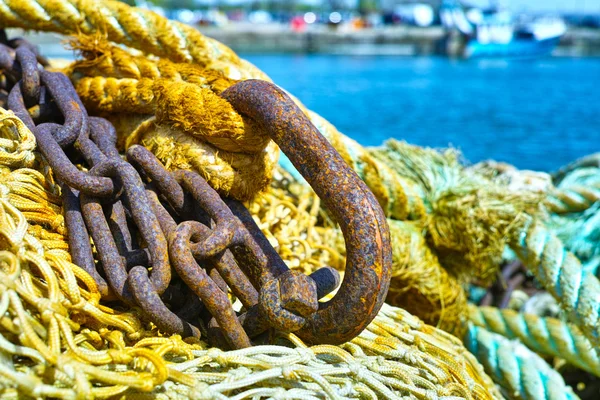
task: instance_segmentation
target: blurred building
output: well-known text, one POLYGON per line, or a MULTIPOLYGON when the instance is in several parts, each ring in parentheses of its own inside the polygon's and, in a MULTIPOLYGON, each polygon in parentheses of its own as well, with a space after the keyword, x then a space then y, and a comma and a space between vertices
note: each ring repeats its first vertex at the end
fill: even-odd
POLYGON ((430 6, 436 10, 440 8, 444 0, 379 0, 382 11, 387 12, 391 11, 395 8, 399 6, 421 4, 425 4, 430 6))

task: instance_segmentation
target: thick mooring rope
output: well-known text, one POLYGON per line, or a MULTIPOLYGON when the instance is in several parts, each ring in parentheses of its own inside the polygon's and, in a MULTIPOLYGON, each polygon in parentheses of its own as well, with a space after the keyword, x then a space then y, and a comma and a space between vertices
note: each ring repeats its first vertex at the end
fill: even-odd
POLYGON ((150 11, 132 7, 117 1, 71 0, 58 1, 48 0, 4 0, 0 5, 0 17, 5 27, 16 27, 32 30, 55 32, 66 34, 95 34, 99 31, 107 34, 109 40, 176 61, 194 63, 205 66, 215 62, 225 62, 239 65, 243 63, 236 54, 227 47, 216 41, 206 37, 192 27, 178 22, 168 20, 150 11))
POLYGON ((600 152, 596 153, 593 153, 578 159, 562 167, 557 171, 552 174, 552 178, 555 184, 560 184, 565 176, 576 170, 588 168, 600 168, 600 152))
POLYGON ((593 168, 589 167, 587 168, 575 169, 564 176, 556 188, 552 189, 549 194, 548 203, 549 210, 557 214, 563 214, 578 213, 586 210, 600 201, 600 168, 593 168))
POLYGON ((81 35, 71 41, 72 47, 78 49, 85 58, 70 65, 65 71, 70 75, 87 110, 109 116, 119 135, 118 143, 124 148, 141 143, 154 153, 167 167, 196 170, 217 190, 223 195, 245 201, 250 199, 268 186, 279 151, 274 142, 264 133, 252 128, 252 124, 244 119, 218 94, 237 82, 225 77, 222 72, 205 69, 195 64, 179 63, 136 55, 100 38, 81 35))
POLYGON ((507 309, 500 309, 493 307, 479 307, 469 304, 469 319, 474 324, 510 339, 517 339, 532 350, 540 354, 561 358, 575 366, 600 377, 600 362, 597 352, 577 327, 555 318, 545 318, 532 314, 526 314, 507 309))
POLYGON ((564 244, 540 222, 528 218, 516 231, 510 245, 548 292, 552 294, 567 313, 569 318, 579 327, 590 341, 594 347, 600 346, 600 281, 590 272, 586 272, 577 258, 565 249, 564 244))
POLYGON ((549 366, 544 360, 521 344, 515 341, 510 341, 499 335, 489 332, 482 328, 470 324, 465 340, 466 347, 476 356, 492 379, 502 387, 504 393, 509 399, 530 400, 574 400, 579 398, 565 382, 560 374, 549 366))

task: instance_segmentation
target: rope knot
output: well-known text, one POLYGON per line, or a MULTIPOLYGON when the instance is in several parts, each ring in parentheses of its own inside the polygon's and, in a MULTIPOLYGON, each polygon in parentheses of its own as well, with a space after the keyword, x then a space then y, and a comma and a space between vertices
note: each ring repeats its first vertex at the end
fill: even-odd
POLYGON ((5 184, 0 184, 0 194, 1 198, 6 199, 8 199, 8 197, 10 193, 10 191, 9 187, 5 184))
POLYGON ((297 347, 295 350, 298 355, 299 355, 300 359, 298 362, 301 363, 305 364, 312 360, 313 360, 317 357, 316 356, 314 352, 308 348, 301 347, 297 347))
POLYGON ((53 317, 54 314, 58 314, 67 317, 68 313, 65 307, 61 304, 51 300, 47 298, 39 298, 37 301, 37 308, 41 313, 43 318, 48 318, 53 317))
POLYGON ((131 363, 132 362, 134 358, 130 355, 118 349, 108 349, 107 352, 109 356, 113 361, 114 363, 127 365, 131 363))
POLYGON ((61 214, 57 214, 55 218, 51 221, 50 225, 52 229, 53 230, 57 231, 60 227, 64 226, 64 216, 61 214))
POLYGON ((35 154, 33 151, 35 148, 35 141, 26 141, 22 142, 19 142, 14 153, 16 158, 20 158, 22 161, 23 167, 29 167, 33 165, 35 161, 35 154))
MULTIPOLYGON (((419 357, 417 352, 411 349, 406 351, 404 356, 404 360, 406 363, 414 365, 418 363, 419 357)), ((421 351, 427 354, 427 350, 423 344, 421 351)))
POLYGON ((382 366, 384 361, 383 357, 376 356, 378 357, 370 357, 366 359, 362 360, 362 363, 363 367, 370 370, 377 369, 377 367, 382 366))
MULTIPOLYGON (((435 390, 426 390, 425 393, 425 399, 428 400, 439 400, 440 398, 436 392, 435 390)), ((450 396, 446 397, 446 398, 450 397, 451 398, 450 396)))
POLYGON ((366 377, 367 373, 368 372, 366 367, 360 363, 356 362, 351 362, 353 363, 348 363, 348 367, 350 371, 350 375, 355 376, 359 381, 363 381, 366 377))
POLYGON ((252 374, 252 370, 244 366, 228 371, 228 376, 225 381, 229 382, 236 381, 243 379, 252 374))
POLYGON ((211 386, 203 382, 199 382, 190 390, 189 395, 191 399, 205 400, 209 400, 218 399, 220 393, 213 390, 211 386))
POLYGON ((223 351, 217 348, 210 348, 207 352, 207 356, 209 357, 215 362, 222 366, 227 366, 229 362, 223 351))
POLYGON ((296 369, 294 366, 290 365, 286 365, 281 368, 282 377, 289 380, 297 380, 297 376, 296 369))
POLYGON ((70 360, 64 360, 64 358, 66 357, 61 357, 63 361, 61 369, 70 379, 75 380, 75 370, 70 360))
POLYGON ((143 331, 133 331, 135 332, 130 332, 126 334, 127 339, 131 341, 136 341, 142 338, 143 334, 143 331))
POLYGON ((70 304, 70 308, 73 310, 78 311, 82 311, 86 305, 88 303, 81 297, 80 297, 78 302, 70 304))

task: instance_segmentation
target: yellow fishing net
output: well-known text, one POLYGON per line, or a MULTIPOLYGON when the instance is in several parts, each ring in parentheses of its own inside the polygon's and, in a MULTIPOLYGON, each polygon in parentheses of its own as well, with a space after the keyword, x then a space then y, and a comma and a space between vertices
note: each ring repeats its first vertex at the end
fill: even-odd
MULTIPOLYGON (((132 397, 244 398, 249 397, 299 398, 344 397, 391 398, 406 396, 425 399, 446 396, 485 398, 498 395, 480 367, 455 338, 424 324, 407 312, 385 304, 379 315, 359 337, 342 346, 305 346, 292 335, 276 338, 278 346, 263 346, 230 352, 207 348, 203 342, 187 343, 176 337, 164 337, 135 310, 112 309, 98 303, 98 290, 89 276, 69 261, 58 191, 42 159, 35 155, 23 125, 9 116, 2 125, 6 157, 2 169, 2 278, 2 358, 3 394, 73 398, 104 397, 123 394, 132 397)), ((102 30, 109 40, 142 50, 121 49, 104 39, 79 37, 76 46, 85 58, 67 69, 87 107, 97 114, 104 114, 118 127, 121 149, 138 142, 152 150, 169 168, 196 169, 221 193, 252 202, 250 209, 288 265, 310 272, 319 264, 343 268, 344 251, 339 232, 310 189, 281 177, 269 188, 279 149, 219 97, 220 92, 240 78, 269 78, 221 44, 204 37, 191 28, 113 1, 71 0, 6 1, 0 16, 5 25, 78 34, 102 30)), ((390 221, 394 251, 393 281, 388 301, 408 308, 443 329, 460 333, 466 304, 462 285, 474 278, 484 282, 494 279, 508 235, 521 214, 536 215, 540 196, 512 190, 462 167, 455 152, 440 153, 391 141, 385 148, 367 149, 338 132, 328 121, 305 109, 311 120, 373 191, 390 221)))
MULTIPOLYGON (((478 364, 457 339, 425 324, 405 311, 386 305, 368 328, 351 342, 341 346, 306 346, 292 334, 277 338, 279 345, 261 346, 235 351, 223 351, 207 347, 205 343, 185 341, 177 336, 164 336, 150 323, 141 319, 136 309, 126 310, 113 309, 99 303, 100 295, 94 281, 85 271, 71 263, 65 240, 59 189, 41 156, 35 152, 35 140, 31 132, 10 112, 0 109, 0 164, 1 168, 0 229, 0 393, 3 397, 105 398, 120 395, 139 398, 141 394, 155 398, 250 398, 265 397, 290 398, 394 398, 405 395, 421 398, 435 396, 459 396, 470 399, 486 399, 496 396, 493 386, 478 364)), ((304 213, 318 217, 314 198, 300 194, 304 199, 294 218, 304 213)), ((277 219, 269 217, 273 228, 277 219)), ((286 220, 285 212, 278 220, 286 220)))

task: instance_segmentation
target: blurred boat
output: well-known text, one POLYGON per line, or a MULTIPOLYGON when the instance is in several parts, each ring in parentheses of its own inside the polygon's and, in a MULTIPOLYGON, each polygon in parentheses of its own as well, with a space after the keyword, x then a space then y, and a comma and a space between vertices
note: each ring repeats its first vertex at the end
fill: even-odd
POLYGON ((520 58, 545 56, 551 54, 566 31, 566 25, 562 19, 553 17, 516 19, 510 12, 493 7, 486 10, 471 8, 467 10, 456 0, 446 0, 440 10, 440 18, 444 26, 455 39, 458 35, 459 44, 449 53, 467 58, 520 58))

